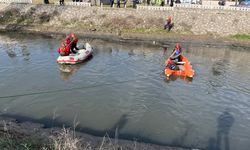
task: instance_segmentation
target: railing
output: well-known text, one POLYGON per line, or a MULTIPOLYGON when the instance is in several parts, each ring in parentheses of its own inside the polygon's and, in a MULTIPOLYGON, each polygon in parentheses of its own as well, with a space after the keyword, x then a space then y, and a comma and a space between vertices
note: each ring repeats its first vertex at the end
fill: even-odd
POLYGON ((32 3, 32 0, 0 0, 0 3, 32 3))
POLYGON ((244 7, 227 6, 220 6, 216 5, 218 6, 212 5, 205 5, 189 4, 176 4, 175 7, 184 8, 192 8, 196 9, 194 8, 202 9, 206 9, 221 10, 228 10, 243 11, 250 11, 250 8, 244 7))
POLYGON ((145 6, 137 5, 137 9, 140 10, 174 10, 174 8, 186 8, 201 9, 205 9, 222 10, 226 10, 243 11, 250 11, 250 8, 244 7, 227 6, 222 6, 206 5, 190 4, 175 4, 175 6, 173 7, 165 6, 161 7, 163 6, 145 6))
MULTIPOLYGON (((91 6, 91 3, 87 2, 64 2, 64 5, 69 5, 76 6, 89 7, 91 6)), ((54 3, 57 5, 60 5, 58 1, 54 3)))
POLYGON ((141 10, 145 9, 143 10, 174 10, 174 7, 169 7, 155 6, 147 6, 137 5, 137 9, 141 10))

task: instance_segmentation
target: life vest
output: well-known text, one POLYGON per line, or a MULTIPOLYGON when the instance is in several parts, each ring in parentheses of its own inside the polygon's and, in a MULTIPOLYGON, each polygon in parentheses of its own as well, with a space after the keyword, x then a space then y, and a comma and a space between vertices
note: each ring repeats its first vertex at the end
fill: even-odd
POLYGON ((70 47, 69 43, 71 42, 67 43, 69 41, 63 41, 61 44, 60 48, 58 49, 58 53, 63 56, 65 56, 69 55, 70 51, 70 47))
POLYGON ((72 39, 66 39, 65 42, 66 44, 70 44, 71 40, 72 39))
POLYGON ((181 54, 181 49, 177 49, 176 51, 175 49, 175 55, 177 55, 181 54))

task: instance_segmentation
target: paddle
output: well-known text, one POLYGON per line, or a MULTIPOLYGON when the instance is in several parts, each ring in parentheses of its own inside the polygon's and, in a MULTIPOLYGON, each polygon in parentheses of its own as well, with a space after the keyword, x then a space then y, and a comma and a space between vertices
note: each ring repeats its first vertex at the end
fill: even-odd
MULTIPOLYGON (((174 50, 167 60, 174 56, 174 55, 176 51, 177 50, 174 50)), ((165 63, 166 67, 165 65, 166 68, 168 64, 166 63, 165 63)))

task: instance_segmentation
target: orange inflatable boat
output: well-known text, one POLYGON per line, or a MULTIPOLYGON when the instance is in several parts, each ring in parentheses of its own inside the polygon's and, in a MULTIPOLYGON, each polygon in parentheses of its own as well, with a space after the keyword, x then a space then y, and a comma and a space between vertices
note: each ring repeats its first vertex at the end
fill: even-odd
MULTIPOLYGON (((181 69, 179 70, 171 70, 170 68, 166 67, 165 70, 165 74, 167 77, 171 77, 169 76, 174 75, 188 77, 193 78, 194 74, 195 71, 192 68, 192 66, 188 59, 182 55, 180 56, 181 58, 180 57, 181 61, 181 65, 179 65, 177 66, 181 69)), ((167 65, 168 59, 165 64, 167 65)))

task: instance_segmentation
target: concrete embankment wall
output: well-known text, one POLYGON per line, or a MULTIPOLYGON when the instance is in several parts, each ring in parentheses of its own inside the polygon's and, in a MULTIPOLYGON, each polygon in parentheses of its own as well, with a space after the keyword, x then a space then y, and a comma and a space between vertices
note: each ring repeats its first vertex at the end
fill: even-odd
POLYGON ((166 17, 170 15, 173 16, 174 24, 173 32, 175 33, 199 35, 207 35, 226 36, 236 34, 250 34, 250 13, 242 11, 211 10, 176 8, 173 10, 158 11, 150 10, 139 10, 128 8, 129 9, 120 8, 122 9, 112 8, 90 7, 65 6, 47 5, 17 4, 0 4, 0 25, 4 26, 9 29, 11 29, 12 25, 28 25, 33 26, 34 30, 50 30, 62 28, 62 30, 67 29, 97 32, 119 33, 128 32, 136 32, 161 33, 166 17))

